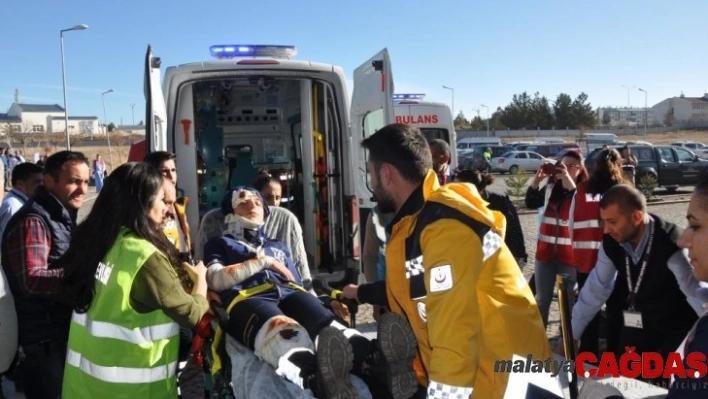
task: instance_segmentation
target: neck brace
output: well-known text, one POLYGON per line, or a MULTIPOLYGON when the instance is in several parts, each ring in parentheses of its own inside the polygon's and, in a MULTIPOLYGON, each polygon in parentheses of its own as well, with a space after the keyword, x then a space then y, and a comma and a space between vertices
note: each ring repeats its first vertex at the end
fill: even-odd
POLYGON ((259 236, 258 232, 265 222, 255 222, 247 219, 242 216, 233 214, 228 214, 225 219, 227 227, 223 234, 228 234, 238 239, 244 239, 249 242, 252 242, 254 238, 259 236))

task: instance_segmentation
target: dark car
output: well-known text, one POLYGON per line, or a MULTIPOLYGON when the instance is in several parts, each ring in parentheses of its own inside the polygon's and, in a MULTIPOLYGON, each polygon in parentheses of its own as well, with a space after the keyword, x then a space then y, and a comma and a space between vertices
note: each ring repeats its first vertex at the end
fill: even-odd
MULTIPOLYGON (((708 172, 708 161, 700 158, 692 152, 684 148, 668 146, 629 145, 632 154, 637 158, 636 175, 635 182, 640 182, 643 176, 651 176, 657 179, 658 185, 664 187, 669 191, 674 191, 680 186, 690 186, 695 185, 703 174, 708 172)), ((590 174, 594 170, 597 154, 603 149, 599 148, 592 151, 585 160, 586 168, 590 174)), ((620 151, 623 147, 611 147, 620 151)))
POLYGON ((568 150, 574 149, 580 151, 580 149, 577 143, 537 143, 532 145, 527 146, 524 150, 527 151, 532 151, 540 154, 544 157, 558 159, 558 155, 563 153, 568 150))

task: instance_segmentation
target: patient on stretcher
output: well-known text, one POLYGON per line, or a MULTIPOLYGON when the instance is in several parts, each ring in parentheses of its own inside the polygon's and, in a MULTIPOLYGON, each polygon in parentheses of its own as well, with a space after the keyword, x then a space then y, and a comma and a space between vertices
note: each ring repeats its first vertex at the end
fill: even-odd
POLYGON ((338 322, 333 312, 302 287, 302 278, 292 259, 289 249, 283 243, 266 237, 262 227, 269 214, 268 207, 258 191, 252 188, 240 187, 227 194, 223 205, 227 228, 223 236, 209 240, 204 247, 204 260, 208 267, 207 279, 210 289, 217 291, 230 317, 225 331, 243 345, 253 350, 255 355, 275 368, 277 374, 322 398, 357 398, 357 392, 352 384, 351 373, 357 374, 367 382, 372 392, 381 390, 392 392, 393 397, 410 397, 417 385, 411 365, 415 349, 415 340, 409 327, 393 314, 379 325, 379 339, 395 338, 400 341, 402 335, 411 337, 409 345, 382 345, 368 340, 357 331, 338 322), (373 376, 383 376, 382 386, 373 376))

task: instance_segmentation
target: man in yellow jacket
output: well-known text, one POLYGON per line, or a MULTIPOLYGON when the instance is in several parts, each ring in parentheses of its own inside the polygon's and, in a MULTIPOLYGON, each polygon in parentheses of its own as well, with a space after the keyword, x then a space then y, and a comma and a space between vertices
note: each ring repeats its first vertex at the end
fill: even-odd
MULTIPOLYGON (((472 184, 454 183, 440 187, 432 166, 429 145, 418 129, 408 125, 395 124, 386 126, 361 143, 369 152, 368 170, 375 198, 381 211, 397 213, 390 224, 391 234, 386 250, 386 281, 357 286, 351 285, 344 288, 344 295, 364 303, 388 305, 393 312, 402 315, 411 325, 418 347, 414 365, 420 387, 414 397, 441 398, 466 398, 472 396, 482 398, 503 398, 510 374, 495 372, 495 362, 509 360, 515 355, 542 361, 549 358, 551 352, 535 300, 511 253, 502 240, 506 222, 500 213, 489 210, 472 184)), ((401 334, 398 345, 405 345, 405 334, 401 334)))

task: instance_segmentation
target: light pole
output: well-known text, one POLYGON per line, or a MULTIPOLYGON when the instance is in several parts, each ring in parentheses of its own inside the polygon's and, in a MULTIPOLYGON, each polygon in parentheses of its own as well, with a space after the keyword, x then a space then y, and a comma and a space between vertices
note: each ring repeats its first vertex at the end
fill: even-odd
POLYGON ((114 91, 113 89, 110 89, 102 93, 102 99, 104 115, 104 131, 106 135, 107 142, 109 151, 109 155, 111 168, 113 167, 112 151, 111 146, 110 137, 109 133, 107 129, 107 119, 106 114, 105 99, 105 95, 114 91))
POLYGON ((84 24, 80 24, 67 29, 60 30, 61 61, 62 69, 63 92, 65 120, 65 126, 66 146, 67 150, 70 150, 70 140, 68 128, 68 120, 67 97, 66 79, 65 72, 64 47, 63 34, 65 32, 75 30, 83 30, 88 29, 88 25, 84 24))
POLYGON ((481 104, 481 107, 485 107, 487 112, 486 124, 487 130, 487 137, 491 136, 490 135, 489 122, 489 107, 483 104, 481 104))
POLYGON ((638 87, 636 86, 628 86, 622 85, 622 87, 627 89, 628 93, 628 97, 627 108, 630 108, 630 90, 638 87))
POLYGON ((132 125, 135 126, 134 115, 134 109, 136 104, 135 103, 131 103, 133 104, 130 104, 131 108, 132 118, 132 125))
MULTIPOLYGON (((476 112, 478 116, 478 119, 482 120, 481 119, 480 114, 480 110, 479 108, 477 109, 472 109, 472 111, 476 112)), ((473 117, 471 117, 470 121, 470 125, 472 125, 473 117)))
POLYGON ((451 103, 451 109, 453 120, 453 124, 454 126, 454 121, 456 118, 456 116, 454 112, 455 111, 454 102, 455 95, 454 94, 454 88, 443 85, 442 88, 446 89, 451 91, 452 102, 451 103))
POLYGON ((648 140, 647 139, 647 130, 648 118, 647 99, 647 91, 641 88, 638 88, 639 91, 644 92, 645 96, 645 110, 644 137, 644 141, 648 140))

